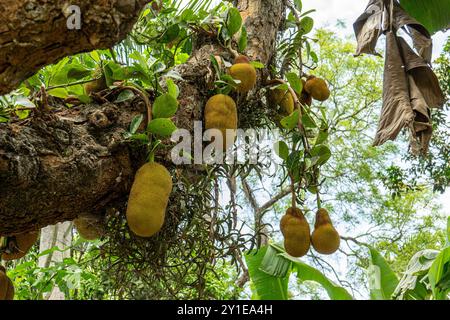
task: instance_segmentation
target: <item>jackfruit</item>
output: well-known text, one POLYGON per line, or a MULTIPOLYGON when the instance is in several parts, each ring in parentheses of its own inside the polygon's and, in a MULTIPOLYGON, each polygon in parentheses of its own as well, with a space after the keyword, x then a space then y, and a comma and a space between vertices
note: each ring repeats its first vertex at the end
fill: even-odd
POLYGON ((310 76, 306 82, 304 89, 308 93, 316 100, 320 101, 324 101, 328 99, 330 96, 330 91, 327 84, 323 79, 315 77, 316 76, 310 76))
POLYGON ((0 266, 0 300, 13 300, 14 296, 14 287, 12 282, 6 274, 6 269, 2 266, 0 266))
POLYGON ((284 237, 284 245, 286 252, 290 255, 294 257, 301 257, 307 254, 309 250, 310 246, 310 227, 301 210, 297 208, 289 208, 286 213, 282 218, 280 222, 280 228, 282 233, 284 237))
POLYGON ((337 231, 333 226, 327 210, 321 207, 316 214, 315 229, 312 234, 311 241, 313 246, 316 251, 322 254, 331 254, 337 251, 339 247, 340 243, 340 237, 337 231))
POLYGON ((128 225, 132 232, 141 237, 150 237, 158 233, 164 224, 166 209, 172 189, 172 179, 168 170, 163 166, 157 163, 145 163, 137 172, 130 192, 126 214, 128 225))
POLYGON ((81 237, 87 240, 94 240, 98 239, 102 237, 105 231, 104 225, 101 217, 90 215, 88 216, 82 216, 74 220, 74 225, 77 231, 81 237))
POLYGON ((289 115, 293 113, 295 108, 295 103, 292 95, 288 90, 276 89, 272 89, 274 90, 269 90, 268 98, 270 104, 280 106, 283 115, 289 115))
POLYGON ((24 257, 37 240, 40 232, 30 232, 26 233, 20 234, 8 237, 8 247, 4 253, 2 254, 1 258, 6 261, 15 260, 24 257))
POLYGON ((233 79, 240 80, 240 82, 237 87, 236 90, 241 93, 246 93, 250 91, 256 84, 257 73, 255 67, 251 65, 249 59, 245 56, 241 55, 235 59, 235 63, 229 69, 229 75, 233 77, 233 79))
POLYGON ((217 129, 221 131, 223 140, 223 150, 225 151, 233 145, 236 138, 236 132, 238 123, 238 119, 237 110, 236 104, 233 99, 226 95, 219 94, 210 98, 206 104, 204 113, 205 121, 205 129, 217 129), (230 130, 230 137, 232 137, 232 141, 227 140, 227 129, 230 130))

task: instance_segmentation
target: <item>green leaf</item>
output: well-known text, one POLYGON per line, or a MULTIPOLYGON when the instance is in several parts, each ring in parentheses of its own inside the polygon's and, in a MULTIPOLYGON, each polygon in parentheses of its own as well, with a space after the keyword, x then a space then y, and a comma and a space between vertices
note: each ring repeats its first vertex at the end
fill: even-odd
MULTIPOLYGON (((337 285, 318 270, 308 265, 296 258, 292 257, 288 254, 284 252, 284 249, 280 246, 272 244, 271 246, 280 253, 277 256, 278 259, 283 258, 292 263, 292 269, 297 273, 297 278, 301 281, 312 281, 317 283, 321 285, 327 292, 330 299, 335 300, 353 300, 353 298, 344 288, 337 285)), ((282 264, 278 262, 279 269, 282 270, 283 266, 282 264)))
POLYGON ((297 74, 293 72, 290 72, 286 74, 286 78, 287 78, 290 85, 295 92, 299 95, 300 95, 303 89, 303 84, 300 78, 297 74))
POLYGON ((299 111, 297 110, 290 115, 282 119, 280 122, 283 127, 289 130, 293 130, 298 124, 299 120, 299 111))
POLYGON ((270 257, 265 257, 268 250, 267 246, 261 248, 258 250, 253 250, 245 254, 245 259, 248 269, 252 285, 252 289, 255 294, 255 298, 261 300, 288 300, 288 275, 284 277, 276 277, 268 274, 260 269, 263 258, 270 259, 270 257))
POLYGON ((163 137, 169 137, 171 136, 173 132, 177 130, 177 128, 173 122, 170 119, 166 118, 160 118, 152 120, 148 126, 148 131, 152 133, 153 134, 163 137))
POLYGON ((287 160, 289 156, 289 148, 287 144, 283 141, 279 141, 274 144, 274 149, 277 155, 282 159, 286 161, 288 161, 287 160))
POLYGON ((56 89, 52 89, 47 92, 50 96, 54 96, 55 97, 64 99, 68 97, 68 91, 64 88, 54 88, 56 89))
POLYGON ((430 33, 435 33, 438 31, 450 28, 450 1, 446 0, 401 0, 400 2, 404 10, 426 27, 430 33))
POLYGON ((294 0, 294 4, 296 9, 301 12, 302 10, 302 0, 294 0))
POLYGON ((169 94, 165 94, 160 96, 155 100, 153 107, 153 114, 156 119, 159 118, 169 118, 175 115, 177 111, 178 107, 178 102, 176 98, 169 94))
POLYGON ((130 125, 130 130, 128 131, 132 134, 135 134, 139 128, 144 118, 143 115, 139 115, 135 117, 134 117, 130 125))
POLYGON ((313 159, 313 164, 323 165, 324 164, 329 160, 331 156, 331 152, 329 148, 325 145, 315 145, 311 150, 310 154, 313 159))
POLYGON ((178 36, 180 32, 180 27, 178 24, 174 24, 169 27, 163 35, 160 40, 163 43, 169 43, 175 40, 178 36))
POLYGON ((301 29, 303 34, 307 34, 312 31, 312 30, 314 26, 314 20, 310 17, 304 17, 300 22, 301 29))
POLYGON ((177 99, 179 95, 180 91, 179 88, 172 79, 168 78, 166 81, 168 92, 173 98, 177 99))
POLYGON ((251 61, 250 64, 257 69, 264 69, 265 67, 266 66, 262 63, 258 61, 251 61))
POLYGON ((240 52, 244 52, 247 47, 248 43, 248 36, 247 31, 244 25, 241 30, 241 34, 239 39, 238 46, 240 52))
POLYGON ((370 295, 372 300, 390 300, 399 282, 398 278, 385 259, 381 255, 378 251, 371 247, 369 248, 371 259, 371 264, 368 271, 369 281, 370 295))
POLYGON ((240 13, 239 10, 233 7, 229 9, 227 19, 226 25, 230 36, 232 37, 235 34, 241 29, 242 23, 242 18, 240 13))
POLYGON ((302 114, 302 123, 305 128, 317 128, 317 125, 313 118, 310 116, 308 112, 306 112, 302 114))
POLYGON ((434 298, 438 300, 442 300, 446 298, 446 293, 450 288, 450 284, 449 280, 450 274, 450 247, 448 247, 443 250, 440 253, 436 258, 431 267, 428 273, 428 277, 433 293, 434 298))
POLYGON ((121 92, 115 101, 116 103, 120 103, 125 101, 133 99, 135 96, 134 92, 130 90, 125 90, 121 92))

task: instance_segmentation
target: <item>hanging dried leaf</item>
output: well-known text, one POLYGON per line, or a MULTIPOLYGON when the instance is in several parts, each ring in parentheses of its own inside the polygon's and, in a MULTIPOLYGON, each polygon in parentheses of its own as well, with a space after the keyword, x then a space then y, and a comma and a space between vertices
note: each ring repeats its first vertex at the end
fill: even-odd
POLYGON ((384 6, 382 0, 370 0, 368 5, 365 11, 357 20, 353 25, 354 29, 357 39, 358 45, 356 53, 356 56, 366 53, 367 54, 379 55, 375 49, 378 39, 382 32, 382 23, 384 6))
POLYGON ((414 48, 418 51, 420 55, 427 63, 431 63, 432 55, 432 40, 430 34, 425 27, 416 20, 407 14, 401 6, 394 0, 394 7, 393 14, 394 12, 393 26, 395 30, 399 30, 403 28, 407 31, 411 38, 412 39, 414 48))
POLYGON ((404 69, 400 51, 394 31, 389 31, 386 35, 386 57, 384 74, 383 95, 383 105, 378 129, 374 143, 375 146, 381 145, 389 140, 395 140, 399 133, 405 126, 409 126, 413 121, 415 117, 411 106, 406 74, 404 69))
POLYGON ((445 99, 444 95, 440 87, 438 78, 437 77, 425 60, 420 57, 414 52, 403 38, 399 37, 400 50, 405 64, 405 71, 412 75, 418 88, 419 88, 429 108, 439 108, 443 106, 445 99))

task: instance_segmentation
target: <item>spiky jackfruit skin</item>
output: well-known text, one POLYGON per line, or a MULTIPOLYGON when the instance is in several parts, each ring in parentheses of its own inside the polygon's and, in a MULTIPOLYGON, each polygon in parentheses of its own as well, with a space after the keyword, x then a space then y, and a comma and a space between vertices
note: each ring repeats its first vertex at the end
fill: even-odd
POLYGON ((141 237, 150 237, 158 233, 164 224, 166 209, 172 189, 172 179, 168 170, 162 165, 155 163, 147 163, 140 168, 137 172, 130 192, 126 215, 129 228, 135 234, 141 237))
POLYGON ((98 239, 102 237, 105 231, 103 223, 100 217, 92 216, 84 216, 78 218, 73 221, 75 227, 77 231, 81 237, 87 240, 94 240, 98 239))
POLYGON ((301 210, 297 208, 289 208, 286 213, 282 218, 280 222, 280 228, 282 233, 284 237, 284 245, 286 252, 290 255, 294 257, 301 257, 307 254, 310 248, 310 227, 301 210))
POLYGON ((250 64, 250 62, 248 58, 244 56, 240 56, 235 60, 235 64, 229 68, 229 74, 234 79, 242 81, 237 86, 236 90, 241 93, 246 93, 250 91, 256 84, 257 75, 256 70, 254 66, 250 64))
POLYGON ((315 228, 311 237, 311 241, 314 248, 318 253, 325 254, 332 254, 338 250, 340 245, 340 237, 337 231, 333 226, 327 210, 323 208, 318 210, 316 217, 315 228))
POLYGON ((8 245, 8 250, 11 252, 4 252, 1 257, 3 260, 7 261, 20 259, 26 255, 30 249, 36 242, 39 236, 39 232, 31 232, 27 233, 19 234, 14 236, 15 240, 11 240, 13 244, 12 246, 8 245))
POLYGON ((206 104, 204 112, 205 124, 205 129, 218 129, 222 133, 223 143, 223 149, 224 151, 231 147, 235 141, 238 122, 237 108, 236 104, 232 98, 226 95, 219 94, 210 98, 206 104), (229 133, 231 133, 232 140, 230 142, 227 138, 227 130, 233 130, 229 133))
POLYGON ((288 90, 276 89, 272 90, 270 90, 268 94, 269 102, 270 103, 274 105, 280 106, 283 115, 289 115, 293 113, 295 108, 295 103, 293 98, 291 94, 288 90))
POLYGON ((0 266, 0 300, 13 300, 15 291, 14 287, 12 282, 6 274, 6 271, 3 266, 0 266))
POLYGON ((311 95, 313 99, 320 101, 326 101, 330 96, 330 91, 327 84, 323 79, 312 76, 307 80, 304 88, 306 92, 310 94, 311 95))

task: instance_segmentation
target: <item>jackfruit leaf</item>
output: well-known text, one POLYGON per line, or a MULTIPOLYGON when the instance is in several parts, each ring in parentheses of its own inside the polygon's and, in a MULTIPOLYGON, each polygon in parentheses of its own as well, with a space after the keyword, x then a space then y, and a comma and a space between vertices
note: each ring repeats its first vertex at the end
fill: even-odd
POLYGON ((302 123, 305 128, 317 128, 317 125, 313 118, 306 112, 302 114, 302 123))
POLYGON ((92 72, 93 71, 80 64, 74 64, 74 65, 70 67, 68 71, 67 76, 69 80, 73 79, 76 80, 80 80, 87 77, 91 75, 92 72))
POLYGON ((133 99, 135 96, 134 92, 130 90, 125 90, 121 92, 115 101, 115 103, 120 103, 129 100, 133 99))
POLYGON ((69 93, 68 93, 67 89, 63 88, 54 88, 56 89, 52 89, 47 92, 50 96, 54 96, 55 97, 64 99, 68 97, 69 93))
POLYGON ((166 118, 159 118, 151 121, 148 126, 148 130, 149 132, 158 136, 165 137, 169 137, 171 136, 173 132, 177 130, 177 128, 173 122, 170 119, 166 118))
POLYGON ((135 117, 134 117, 130 125, 130 130, 128 131, 132 134, 135 134, 139 128, 144 118, 143 115, 139 115, 135 117))
POLYGON ((288 161, 287 160, 289 156, 289 148, 287 144, 283 141, 279 141, 274 144, 274 149, 277 155, 282 159, 286 161, 288 161))
POLYGON ((400 2, 403 8, 413 17, 426 27, 430 33, 435 33, 441 30, 442 31, 450 28, 450 1, 436 0, 401 0, 400 2))
MULTIPOLYGON (((306 264, 299 259, 292 257, 284 251, 284 250, 280 245, 274 244, 269 245, 273 248, 274 253, 272 253, 273 258, 273 262, 275 266, 273 275, 283 276, 285 272, 287 277, 290 273, 285 271, 287 261, 291 264, 291 270, 297 274, 297 278, 301 281, 312 281, 317 283, 323 287, 327 292, 330 299, 335 300, 353 300, 353 297, 344 288, 337 285, 318 270, 306 264), (280 261, 280 259, 287 260, 284 262, 280 261)), ((271 268, 264 265, 260 268, 266 271, 270 271, 271 268)), ((265 259, 265 264, 268 264, 271 260, 265 259)))
POLYGON ((298 124, 299 120, 299 111, 297 110, 290 115, 282 119, 280 122, 283 127, 289 130, 293 130, 298 124))
POLYGON ((320 130, 315 142, 315 145, 318 145, 323 143, 327 141, 329 134, 327 130, 320 130))
POLYGON ((299 95, 300 95, 303 89, 303 84, 301 80, 297 74, 293 72, 290 72, 286 74, 286 78, 287 78, 290 85, 295 92, 299 95))
POLYGON ((173 24, 175 25, 170 26, 164 33, 160 39, 161 43, 169 43, 175 40, 178 36, 180 32, 180 26, 177 24, 173 24))
POLYGON ((300 21, 301 31, 303 35, 307 34, 311 32, 314 26, 314 20, 310 17, 305 17, 300 21))
POLYGON ((378 40, 381 34, 382 30, 383 11, 384 9, 383 0, 370 0, 363 14, 359 16, 353 26, 354 30, 357 40, 357 45, 356 56, 363 54, 371 54, 378 55, 375 49, 378 40))
POLYGON ((242 18, 240 13, 238 9, 237 9, 233 7, 229 9, 226 24, 229 34, 231 37, 235 34, 241 29, 242 23, 242 18))
POLYGON ((312 148, 310 153, 312 160, 312 165, 322 165, 326 163, 330 158, 331 156, 331 152, 329 148, 325 145, 317 145, 312 148))
POLYGON ((239 37, 238 46, 240 52, 244 52, 247 47, 248 43, 248 34, 246 29, 244 25, 241 30, 240 39, 239 37))
MULTIPOLYGON (((268 246, 264 246, 257 250, 248 251, 245 255, 245 260, 248 267, 249 274, 251 281, 251 286, 254 293, 253 299, 264 300, 288 300, 288 282, 289 278, 287 274, 285 277, 275 277, 261 270, 261 264, 264 258, 269 259, 271 258, 265 256, 268 250, 268 246)), ((269 253, 273 255, 276 253, 269 253)))
POLYGON ((162 118, 169 118, 175 115, 178 109, 178 102, 176 98, 169 94, 164 94, 156 98, 156 99, 153 106, 153 115, 155 119, 162 118))
POLYGON ((300 12, 302 11, 302 0, 294 0, 294 5, 296 9, 300 12))
POLYGON ((262 63, 258 61, 251 61, 250 64, 257 69, 264 69, 265 67, 266 66, 262 63))
POLYGON ((390 300, 399 282, 398 278, 387 262, 383 257, 375 248, 369 247, 370 255, 370 262, 371 264, 368 270, 369 283, 370 295, 372 300, 390 300))
POLYGON ((177 99, 179 95, 180 91, 179 88, 172 79, 168 78, 167 77, 166 81, 168 93, 174 98, 177 99))
POLYGON ((433 294, 434 298, 437 300, 442 300, 446 299, 446 295, 450 288, 450 246, 441 251, 434 261, 428 273, 428 277, 429 281, 433 294))

